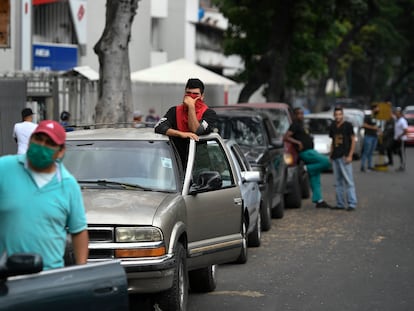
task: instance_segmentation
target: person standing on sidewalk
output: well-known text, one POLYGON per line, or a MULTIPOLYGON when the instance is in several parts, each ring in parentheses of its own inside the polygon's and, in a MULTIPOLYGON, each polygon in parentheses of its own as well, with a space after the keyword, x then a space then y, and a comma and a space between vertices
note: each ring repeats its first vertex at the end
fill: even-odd
POLYGON ((31 135, 37 126, 37 124, 33 122, 33 112, 31 108, 25 108, 21 111, 22 121, 23 122, 19 122, 14 125, 13 136, 18 146, 17 154, 22 154, 26 153, 28 147, 28 143, 31 135))
POLYGON ((332 162, 333 171, 335 178, 335 182, 336 198, 337 204, 333 209, 345 209, 345 203, 347 200, 348 206, 347 211, 355 211, 357 204, 357 200, 352 169, 352 161, 355 145, 355 136, 352 125, 349 121, 344 121, 344 115, 342 107, 336 107, 334 110, 334 117, 335 121, 331 126, 329 134, 332 140, 330 155, 332 162), (346 194, 346 201, 345 198, 345 192, 346 194))
POLYGON ((312 191, 312 202, 315 203, 315 207, 320 208, 330 208, 330 206, 323 200, 320 176, 321 172, 329 169, 331 165, 328 157, 322 155, 315 150, 312 136, 305 130, 304 123, 304 111, 300 108, 295 108, 294 113, 295 119, 284 136, 284 140, 290 142, 295 145, 299 153, 299 158, 304 161, 308 172, 310 184, 312 191))
POLYGON ((373 154, 376 149, 377 144, 378 140, 378 135, 379 127, 377 126, 375 116, 379 112, 379 108, 377 105, 373 105, 371 111, 371 115, 367 115, 364 120, 363 127, 365 131, 364 135, 362 156, 361 157, 361 164, 360 171, 365 173, 365 163, 367 162, 368 168, 367 166, 367 171, 371 171, 374 170, 373 161, 373 154))
POLYGON ((395 152, 400 158, 400 167, 395 170, 401 172, 405 170, 406 164, 406 152, 405 147, 406 149, 405 143, 407 139, 407 135, 408 122, 403 116, 401 108, 395 108, 395 114, 396 120, 395 118, 394 137, 393 148, 395 152))

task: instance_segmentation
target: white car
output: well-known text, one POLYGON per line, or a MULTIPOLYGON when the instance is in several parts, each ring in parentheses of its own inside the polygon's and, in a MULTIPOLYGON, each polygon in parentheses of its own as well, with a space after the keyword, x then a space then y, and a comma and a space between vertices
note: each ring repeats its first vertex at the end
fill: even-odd
MULTIPOLYGON (((329 129, 332 123, 334 122, 333 111, 326 111, 328 112, 313 113, 305 115, 305 125, 313 137, 314 139, 314 147, 318 152, 322 154, 329 155, 330 150, 331 146, 331 139, 329 136, 329 129)), ((357 158, 361 157, 363 142, 363 131, 362 127, 364 115, 362 111, 355 109, 344 109, 344 119, 349 122, 353 125, 354 132, 356 139, 356 144, 354 153, 354 157, 357 158)))
POLYGON ((320 153, 325 155, 329 155, 331 146, 331 142, 332 140, 329 136, 329 130, 331 125, 334 121, 333 114, 329 112, 322 112, 320 113, 313 113, 305 115, 305 128, 308 129, 314 140, 314 149, 320 153))

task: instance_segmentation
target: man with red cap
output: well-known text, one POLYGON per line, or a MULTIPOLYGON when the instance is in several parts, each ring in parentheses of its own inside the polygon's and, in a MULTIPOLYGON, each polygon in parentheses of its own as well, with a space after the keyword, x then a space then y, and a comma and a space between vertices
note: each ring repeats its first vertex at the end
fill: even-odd
POLYGON ((30 137, 29 146, 26 154, 4 156, 0 158, 0 254, 6 251, 8 255, 25 252, 41 254, 43 261, 44 270, 64 267, 64 256, 67 233, 71 234, 76 263, 81 264, 86 263, 88 255, 88 238, 87 225, 83 201, 79 185, 76 180, 67 170, 61 162, 65 152, 65 143, 66 135, 65 130, 57 121, 45 120, 40 122, 30 137))

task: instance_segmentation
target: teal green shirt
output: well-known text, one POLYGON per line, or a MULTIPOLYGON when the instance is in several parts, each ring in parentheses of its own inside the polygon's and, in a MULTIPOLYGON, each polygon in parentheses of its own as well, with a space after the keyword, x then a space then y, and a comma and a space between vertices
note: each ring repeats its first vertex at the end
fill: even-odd
POLYGON ((25 252, 37 253, 42 256, 45 270, 64 266, 63 258, 65 249, 66 237, 68 232, 72 234, 78 233, 86 229, 87 225, 84 206, 80 188, 76 180, 61 163, 57 163, 57 171, 52 180, 39 189, 26 165, 26 155, 22 155, 11 155, 0 157, 0 254, 6 250, 8 255, 25 252))

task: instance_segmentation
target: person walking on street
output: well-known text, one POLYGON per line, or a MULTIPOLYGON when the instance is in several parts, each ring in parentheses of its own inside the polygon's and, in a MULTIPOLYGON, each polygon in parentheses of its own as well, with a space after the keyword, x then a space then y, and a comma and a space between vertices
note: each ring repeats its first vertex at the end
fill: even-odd
POLYGON ((347 200, 348 206, 347 211, 355 211, 357 204, 357 200, 352 169, 352 158, 355 146, 355 136, 352 125, 349 121, 344 121, 344 115, 342 107, 336 107, 334 110, 334 116, 335 122, 331 125, 329 135, 332 139, 330 155, 332 162, 333 171, 335 178, 335 182, 336 198, 337 204, 333 209, 345 209, 345 203, 347 200), (346 194, 346 201, 345 198, 345 192, 346 194))
POLYGON ((83 201, 80 188, 76 180, 67 170, 61 162, 65 152, 65 144, 66 134, 64 129, 57 121, 45 120, 40 122, 30 138, 27 154, 0 156, 0 253, 6 251, 8 255, 27 252, 40 254, 43 259, 43 270, 64 267, 64 256, 67 233, 71 234, 76 264, 85 264, 88 257, 88 238, 87 225, 83 201))
POLYGON ((377 144, 378 140, 378 134, 379 128, 377 125, 375 117, 379 111, 379 107, 376 105, 374 105, 371 110, 371 115, 367 115, 364 120, 363 127, 365 131, 364 134, 363 147, 361 159, 361 164, 360 171, 365 173, 365 163, 367 162, 368 168, 367 166, 367 171, 374 171, 373 158, 373 154, 376 149, 377 144))
POLYGON ((393 145, 394 133, 395 121, 393 115, 391 114, 388 120, 387 119, 384 125, 384 129, 382 137, 383 141, 383 150, 386 155, 388 159, 387 164, 387 166, 393 166, 393 145))
POLYGON ((403 116, 401 108, 397 107, 395 111, 395 115, 396 119, 395 118, 394 135, 394 140, 393 144, 395 153, 399 156, 400 160, 400 165, 397 171, 404 171, 406 167, 406 148, 405 143, 407 139, 407 134, 408 122, 403 116))
POLYGON ((33 112, 31 108, 24 108, 21 113, 22 118, 22 122, 19 122, 14 125, 13 136, 18 146, 17 154, 22 154, 26 153, 28 147, 28 143, 31 135, 37 126, 37 124, 33 122, 33 112))
POLYGON ((321 187, 321 172, 329 169, 331 166, 329 158, 317 152, 314 148, 313 138, 304 127, 304 111, 300 108, 295 108, 294 113, 295 119, 284 136, 284 140, 290 142, 295 145, 299 153, 299 158, 304 161, 306 166, 312 191, 312 202, 315 203, 315 207, 320 208, 330 208, 331 206, 326 203, 323 199, 321 187))
POLYGON ((211 133, 215 127, 217 116, 214 110, 210 109, 204 102, 204 85, 202 81, 198 79, 192 78, 187 81, 182 102, 180 105, 171 107, 155 126, 154 131, 157 133, 171 136, 184 164, 187 160, 188 148, 188 139, 193 139, 198 141, 198 136, 211 133))

